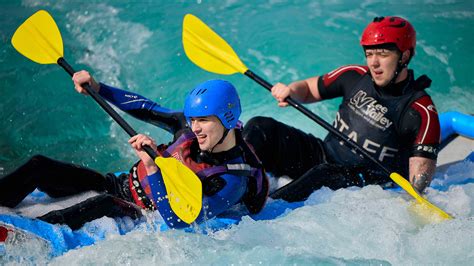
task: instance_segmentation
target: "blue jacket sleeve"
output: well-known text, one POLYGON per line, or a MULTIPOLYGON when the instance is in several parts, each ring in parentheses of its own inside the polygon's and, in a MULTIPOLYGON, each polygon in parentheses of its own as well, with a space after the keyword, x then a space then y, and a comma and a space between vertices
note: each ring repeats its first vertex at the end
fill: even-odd
MULTIPOLYGON (((247 189, 247 177, 243 176, 238 176, 227 174, 221 175, 221 177, 225 180, 226 184, 220 191, 212 196, 203 196, 203 206, 199 215, 195 222, 200 223, 206 219, 210 219, 222 213, 240 201, 247 189)), ((158 172, 148 177, 148 180, 153 180, 150 185, 154 195, 158 195, 154 199, 158 209, 166 224, 171 228, 184 228, 189 226, 188 224, 180 220, 178 216, 173 212, 169 203, 168 199, 164 197, 167 193, 161 174, 158 172)))
POLYGON ((123 111, 139 119, 157 126, 173 134, 186 127, 186 121, 182 112, 165 108, 154 102, 138 94, 113 87, 100 83, 100 89, 99 94, 109 102, 123 111))

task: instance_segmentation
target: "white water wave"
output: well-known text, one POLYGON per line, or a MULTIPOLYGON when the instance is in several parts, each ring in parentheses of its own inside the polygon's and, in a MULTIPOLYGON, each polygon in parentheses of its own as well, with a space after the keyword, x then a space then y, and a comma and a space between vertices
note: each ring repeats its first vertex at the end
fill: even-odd
POLYGON ((263 74, 264 77, 268 77, 269 80, 296 80, 301 79, 297 69, 290 67, 285 63, 282 63, 279 56, 271 55, 265 55, 259 51, 252 49, 247 49, 247 55, 254 57, 259 64, 258 69, 256 66, 255 68, 260 70, 263 74), (289 79, 284 77, 289 76, 289 79))
POLYGON ((452 19, 450 18, 461 19, 467 19, 474 18, 474 13, 473 11, 469 11, 465 10, 463 11, 453 11, 443 12, 434 14, 432 15, 436 18, 445 18, 452 19))
POLYGON ((98 71, 102 81, 115 86, 121 86, 120 78, 122 66, 127 64, 130 56, 138 54, 148 46, 147 42, 152 35, 151 31, 143 25, 121 19, 120 14, 121 10, 104 4, 98 4, 91 10, 75 10, 68 12, 66 16, 69 21, 67 27, 74 36, 76 41, 86 50, 80 50, 80 55, 79 63, 88 64, 93 70, 98 71))
MULTIPOLYGON (((431 46, 427 44, 424 40, 420 40, 417 42, 417 46, 421 48, 426 54, 435 58, 445 65, 447 66, 446 71, 449 77, 451 83, 457 80, 455 78, 453 69, 449 66, 449 54, 446 53, 441 51, 434 46, 431 46)), ((440 50, 444 50, 442 46, 440 50)))
MULTIPOLYGON (((336 264, 340 263, 385 264, 401 265, 412 264, 437 264, 454 263, 469 264, 474 262, 474 222, 471 214, 464 218, 459 216, 455 220, 434 224, 427 224, 410 211, 410 198, 404 193, 386 191, 377 186, 369 186, 361 189, 353 188, 334 191, 324 188, 316 192, 305 202, 305 206, 289 212, 284 216, 273 220, 255 221, 246 216, 239 225, 208 235, 185 233, 180 231, 154 232, 138 229, 124 236, 113 235, 95 245, 72 251, 54 260, 53 265, 67 264, 80 265, 91 263, 110 262, 113 257, 115 262, 145 265, 155 263, 166 264, 196 264, 219 265, 223 263, 242 264, 290 264, 325 263, 336 264)), ((474 184, 463 185, 461 190, 451 190, 447 192, 451 197, 448 206, 466 195, 473 198, 474 184)), ((431 200, 435 201, 441 195, 432 195, 431 200)), ((465 205, 463 212, 472 212, 465 205)))

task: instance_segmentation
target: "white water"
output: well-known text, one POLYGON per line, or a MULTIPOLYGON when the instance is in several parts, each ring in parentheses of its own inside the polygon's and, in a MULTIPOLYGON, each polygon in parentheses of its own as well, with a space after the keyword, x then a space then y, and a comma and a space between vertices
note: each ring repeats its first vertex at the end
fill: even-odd
MULTIPOLYGON (((454 220, 438 222, 414 212, 412 207, 413 201, 405 192, 383 190, 377 186, 342 189, 335 191, 325 188, 313 193, 303 206, 272 220, 255 221, 245 216, 242 222, 227 229, 208 234, 196 233, 188 233, 176 230, 161 232, 153 230, 150 224, 143 222, 126 235, 119 235, 119 226, 135 226, 126 220, 118 221, 105 217, 92 222, 87 225, 92 232, 106 233, 106 239, 98 242, 94 245, 73 250, 51 260, 47 254, 47 249, 39 242, 30 241, 14 248, 15 259, 0 260, 7 264, 50 263, 54 265, 123 264, 145 265, 160 264, 204 264, 208 265, 237 264, 261 265, 280 264, 302 265, 309 264, 320 264, 339 265, 343 264, 382 265, 416 265, 425 264, 471 265, 474 261, 474 221, 473 217, 474 195, 474 182, 473 184, 474 162, 461 162, 450 167, 443 173, 437 173, 432 185, 427 191, 427 197, 433 203, 456 217, 454 220)), ((278 201, 269 201, 268 207, 278 205, 278 201)), ((161 217, 155 217, 153 222, 160 221, 161 217)))
MULTIPOLYGON (((211 264, 215 265, 228 264, 312 264, 316 263, 335 264, 384 264, 405 265, 434 264, 458 264, 468 265, 474 263, 474 224, 472 207, 474 203, 474 184, 451 185, 445 192, 428 188, 428 200, 456 216, 454 220, 433 224, 428 224, 418 216, 410 211, 410 198, 404 193, 383 190, 377 186, 369 186, 361 189, 355 188, 332 191, 328 189, 322 189, 316 192, 305 202, 305 206, 289 212, 286 216, 272 220, 258 221, 245 217, 241 223, 230 228, 208 235, 185 233, 180 231, 154 232, 144 229, 138 229, 124 236, 112 234, 105 240, 93 246, 71 251, 51 262, 55 265, 76 265, 109 263, 146 265, 155 264, 211 264)), ((471 168, 471 174, 474 167, 474 163, 463 163, 462 168, 471 168)))

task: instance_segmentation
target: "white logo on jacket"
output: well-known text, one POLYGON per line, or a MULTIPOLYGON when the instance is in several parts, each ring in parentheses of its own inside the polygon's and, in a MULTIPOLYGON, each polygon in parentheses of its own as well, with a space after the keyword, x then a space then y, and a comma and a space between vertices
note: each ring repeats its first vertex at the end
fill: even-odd
POLYGON ((348 106, 357 114, 363 117, 367 121, 371 124, 383 130, 388 128, 394 123, 385 117, 385 115, 388 111, 387 107, 380 104, 372 97, 366 95, 368 94, 360 89, 350 100, 348 106))

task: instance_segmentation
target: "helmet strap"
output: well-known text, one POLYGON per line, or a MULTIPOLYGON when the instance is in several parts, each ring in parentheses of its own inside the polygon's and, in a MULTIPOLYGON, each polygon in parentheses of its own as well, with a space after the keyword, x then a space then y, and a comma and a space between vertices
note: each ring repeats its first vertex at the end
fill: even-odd
POLYGON ((211 154, 212 153, 216 146, 223 143, 223 142, 228 134, 230 130, 227 128, 226 127, 223 133, 223 135, 216 145, 211 149, 210 150, 211 154))
POLYGON ((403 69, 407 67, 408 63, 402 63, 402 61, 403 53, 401 53, 398 61, 397 64, 396 71, 395 69, 394 75, 390 82, 387 85, 387 86, 392 85, 396 83, 396 80, 403 69))

